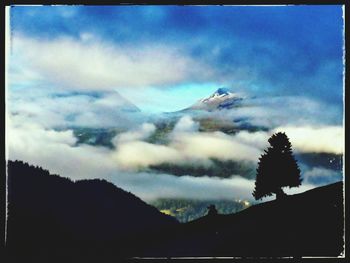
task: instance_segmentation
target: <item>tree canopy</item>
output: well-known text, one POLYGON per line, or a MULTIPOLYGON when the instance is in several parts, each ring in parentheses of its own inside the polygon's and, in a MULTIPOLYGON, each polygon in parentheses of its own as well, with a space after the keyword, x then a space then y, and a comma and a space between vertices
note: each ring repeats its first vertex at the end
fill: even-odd
POLYGON ((277 199, 285 195, 281 187, 297 187, 301 185, 300 170, 292 152, 292 146, 286 134, 282 132, 278 132, 271 136, 268 141, 270 145, 264 152, 259 159, 256 178, 255 187, 253 195, 256 200, 260 199, 266 196, 270 196, 275 193, 277 199))

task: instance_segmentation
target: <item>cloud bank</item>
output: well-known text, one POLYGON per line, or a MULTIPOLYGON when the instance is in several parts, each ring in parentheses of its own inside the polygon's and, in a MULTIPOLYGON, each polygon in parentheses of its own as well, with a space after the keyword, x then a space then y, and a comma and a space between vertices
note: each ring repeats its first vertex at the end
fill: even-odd
POLYGON ((128 169, 143 169, 153 165, 158 165, 163 163, 176 164, 191 164, 195 166, 200 165, 211 165, 211 159, 240 161, 245 161, 256 163, 259 157, 268 146, 268 139, 273 133, 281 131, 286 133, 289 138, 296 153, 325 153, 342 154, 344 138, 342 127, 336 126, 329 126, 317 127, 307 126, 295 127, 291 126, 279 127, 268 132, 261 131, 253 132, 241 131, 234 135, 227 135, 221 132, 198 132, 198 123, 194 122, 189 116, 184 116, 178 121, 169 137, 170 142, 166 145, 153 144, 140 139, 146 139, 150 134, 145 127, 154 132, 154 127, 146 124, 139 131, 123 134, 118 136, 113 140, 117 149, 114 157, 119 166, 128 169), (128 140, 119 140, 124 137, 128 137, 128 140))
POLYGON ((330 170, 332 169, 327 169, 320 167, 313 167, 304 173, 303 174, 304 182, 312 184, 328 184, 338 180, 339 181, 343 179, 342 173, 338 171, 330 170))
POLYGON ((99 94, 63 92, 49 90, 45 92, 41 92, 43 88, 24 88, 8 91, 8 111, 10 115, 16 115, 16 118, 22 118, 24 122, 35 123, 46 128, 88 127, 89 128, 132 128, 140 124, 147 118, 142 112, 138 112, 136 107, 125 99, 120 96, 117 92, 110 92, 99 94))
POLYGON ((113 137, 112 144, 113 142, 116 146, 119 143, 137 140, 140 140, 145 139, 152 135, 156 130, 156 128, 154 124, 150 123, 143 123, 139 129, 131 130, 130 131, 118 134, 114 139, 113 137))
POLYGON ((113 141, 116 147, 115 159, 119 166, 128 169, 139 169, 146 168, 152 165, 156 165, 164 163, 179 164, 206 165, 210 165, 212 158, 223 160, 250 161, 255 162, 259 156, 260 152, 257 148, 249 143, 243 142, 234 137, 225 134, 221 132, 206 133, 197 131, 199 124, 195 122, 188 116, 183 116, 177 123, 169 136, 170 144, 164 145, 154 144, 140 140, 144 136, 145 125, 138 131, 117 136, 113 141), (124 137, 127 137, 131 140, 120 140, 124 137))
MULTIPOLYGON (((270 135, 266 132, 260 132, 250 133, 243 131, 231 136, 219 132, 205 133, 196 131, 197 123, 188 117, 179 120, 170 136, 170 141, 168 145, 160 145, 147 142, 147 138, 155 132, 155 126, 150 123, 145 123, 136 128, 115 137, 113 141, 117 149, 110 149, 82 144, 77 145, 72 130, 59 131, 44 127, 38 124, 25 123, 20 115, 10 116, 7 129, 8 158, 12 160, 18 159, 49 169, 51 173, 56 173, 74 180, 90 178, 103 178, 114 183, 125 190, 130 191, 146 200, 153 200, 157 198, 227 199, 238 198, 252 198, 251 193, 254 187, 254 181, 246 179, 239 175, 232 174, 230 178, 224 179, 204 176, 200 177, 185 176, 177 177, 170 174, 155 174, 148 172, 146 168, 151 165, 163 163, 189 163, 193 165, 210 165, 210 158, 216 158, 222 160, 235 160, 256 162, 266 144, 266 139, 270 135)), ((304 174, 305 182, 299 189, 287 189, 287 193, 297 193, 334 180, 334 178, 341 179, 341 175, 332 171, 308 168, 304 174)), ((338 135, 338 130, 334 128, 310 129, 308 134, 311 138, 320 133, 326 138, 334 132, 338 135)), ((313 140, 306 140, 304 144, 295 148, 299 150, 313 149, 313 140)), ((337 148, 332 149, 328 144, 325 149, 338 151, 337 148)), ((321 139, 326 143, 333 143, 333 140, 321 139)), ((291 136, 292 145, 295 137, 291 136)), ((293 128, 288 131, 293 134, 293 128)))
POLYGON ((227 110, 214 112, 209 115, 213 116, 215 118, 222 118, 230 120, 235 119, 242 119, 247 120, 251 125, 262 126, 268 128, 275 128, 279 126, 285 126, 289 125, 300 126, 305 126, 309 125, 313 126, 320 125, 342 125, 343 120, 342 118, 343 114, 342 110, 337 106, 327 104, 316 98, 311 98, 304 96, 284 96, 262 97, 251 94, 257 97, 244 99, 242 102, 242 107, 235 108, 234 110, 227 110))
POLYGON ((345 140, 344 135, 344 128, 340 126, 321 126, 317 127, 307 126, 300 127, 286 126, 284 127, 279 127, 274 131, 282 131, 286 133, 290 139, 294 149, 299 152, 329 153, 340 154, 344 153, 345 140))
MULTIPOLYGON (((103 178, 114 183, 125 190, 130 191, 147 201, 151 201, 157 198, 176 198, 207 199, 214 199, 251 198, 251 193, 254 182, 237 176, 228 179, 212 178, 207 177, 197 178, 189 176, 179 177, 167 174, 155 174, 143 172, 139 173, 130 172, 126 172, 120 169, 113 156, 114 150, 100 147, 85 145, 75 145, 76 140, 71 130, 61 131, 55 131, 50 129, 46 129, 39 125, 31 125, 18 122, 21 119, 9 118, 7 139, 8 153, 7 158, 13 160, 23 160, 31 164, 41 166, 53 173, 59 174, 64 177, 68 177, 74 180, 82 179, 103 178)), ((159 150, 162 148, 156 148, 156 152, 159 158, 168 155, 159 150)), ((145 147, 153 147, 149 145, 145 147)))

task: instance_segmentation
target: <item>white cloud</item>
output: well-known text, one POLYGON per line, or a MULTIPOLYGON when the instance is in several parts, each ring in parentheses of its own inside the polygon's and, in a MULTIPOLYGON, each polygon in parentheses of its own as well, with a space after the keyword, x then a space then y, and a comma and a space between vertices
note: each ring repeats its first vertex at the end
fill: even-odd
MULTIPOLYGON (((8 65, 9 68, 7 72, 7 77, 9 85, 9 86, 20 85, 25 85, 29 83, 35 83, 33 82, 39 83, 42 79, 41 75, 37 72, 29 67, 25 67, 24 65, 19 65, 15 63, 10 63, 12 64, 8 65)), ((12 57, 12 61, 16 59, 14 54, 12 57)))
POLYGON ((34 70, 48 81, 55 84, 60 88, 80 90, 96 90, 101 91, 112 90, 119 87, 141 87, 154 86, 179 83, 188 79, 203 79, 203 76, 207 76, 211 75, 211 70, 206 66, 200 64, 174 47, 154 44, 139 46, 125 46, 106 43, 96 39, 90 33, 81 33, 81 40, 76 40, 66 37, 62 37, 54 40, 38 39, 15 35, 11 43, 13 52, 15 59, 10 63, 23 65, 34 70))
POLYGON ((31 144, 31 146, 39 145, 43 143, 62 144, 69 145, 67 146, 72 146, 76 143, 76 139, 73 135, 72 130, 61 131, 47 130, 43 129, 40 125, 27 123, 18 123, 18 119, 14 121, 10 117, 7 124, 11 132, 7 137, 9 140, 10 145, 15 145, 18 147, 22 144, 31 144))
POLYGON ((41 92, 34 88, 22 88, 18 90, 10 90, 7 104, 9 113, 23 119, 23 121, 36 123, 46 128, 50 128, 74 126, 78 126, 94 128, 123 128, 136 126, 146 118, 141 112, 131 111, 138 109, 123 98, 116 92, 105 93, 99 97, 94 97, 89 95, 64 93, 57 97, 57 93, 47 92, 41 92))
POLYGON ((186 115, 182 117, 181 117, 179 121, 176 124, 173 130, 173 133, 186 132, 191 132, 198 131, 199 125, 199 123, 194 121, 193 120, 190 116, 186 115))
POLYGON ((304 126, 300 127, 292 126, 286 126, 284 127, 280 127, 275 129, 275 131, 282 131, 286 133, 290 140, 294 149, 299 152, 313 152, 317 153, 322 152, 338 154, 343 154, 344 150, 345 141, 344 140, 344 131, 343 127, 339 126, 304 126))
POLYGON ((183 117, 178 122, 169 137, 170 141, 168 145, 159 145, 141 141, 145 135, 149 136, 149 132, 142 131, 142 130, 130 132, 117 136, 113 141, 117 149, 114 156, 118 165, 126 169, 141 169, 146 168, 152 165, 156 165, 164 163, 181 164, 185 163, 197 166, 207 166, 211 164, 211 159, 246 161, 256 162, 261 152, 258 148, 250 143, 242 142, 235 137, 227 135, 221 132, 206 133, 193 131, 197 125, 190 117, 183 117))
POLYGON ((340 125, 342 122, 342 112, 340 107, 329 105, 315 99, 299 96, 281 96, 279 97, 267 97, 246 99, 242 101, 242 107, 235 108, 231 110, 224 110, 212 112, 211 115, 215 118, 225 118, 232 121, 232 119, 244 119, 252 125, 261 126, 268 128, 275 128, 279 126, 285 126, 289 125, 300 126, 312 125, 313 126, 321 124, 326 125, 340 125))
MULTIPOLYGON (((162 145, 156 145, 136 140, 124 140, 116 143, 119 150, 113 150, 102 147, 95 147, 87 145, 75 146, 76 139, 71 130, 65 131, 57 131, 46 129, 40 125, 27 123, 19 116, 10 116, 7 126, 6 140, 9 150, 9 159, 13 160, 17 159, 41 166, 49 171, 74 180, 80 179, 99 178, 105 179, 128 191, 132 192, 144 200, 149 201, 158 198, 222 199, 252 199, 252 192, 254 188, 254 181, 234 175, 230 178, 223 179, 210 177, 198 177, 186 176, 178 177, 167 174, 155 174, 143 172, 124 171, 116 159, 119 151, 119 158, 126 158, 121 163, 132 165, 142 165, 146 166, 156 161, 161 162, 178 162, 194 160, 188 158, 188 154, 204 159, 213 156, 223 158, 222 152, 234 158, 246 151, 240 158, 249 158, 248 154, 258 154, 258 150, 242 142, 235 142, 240 138, 249 142, 249 134, 243 133, 236 138, 219 133, 206 133, 190 132, 188 141, 181 137, 179 132, 177 140, 184 144, 188 144, 185 148, 175 145, 168 146, 162 145), (190 149, 195 146, 202 142, 200 153, 190 149)), ((285 192, 289 194, 295 194, 315 187, 318 183, 308 179, 315 177, 326 177, 333 176, 335 172, 317 167, 305 172, 304 178, 307 178, 301 187, 295 188, 286 188, 285 192)), ((153 130, 153 125, 145 124, 138 129, 145 132, 153 130)), ((261 134, 251 134, 253 139, 264 136, 261 134)))
MULTIPOLYGON (((154 174, 142 172, 141 173, 127 172, 120 170, 115 160, 114 151, 103 147, 95 147, 87 145, 74 146, 76 140, 70 130, 66 131, 57 131, 45 129, 39 125, 22 124, 19 120, 10 118, 8 125, 8 131, 6 138, 9 151, 8 159, 13 160, 23 160, 31 164, 41 166, 52 173, 75 180, 83 179, 102 178, 112 182, 122 188, 135 194, 146 201, 150 201, 157 198, 180 198, 203 199, 219 199, 252 198, 251 193, 254 182, 238 176, 225 179, 204 177, 196 178, 189 176, 178 177, 167 174, 154 174)), ((145 156, 147 156, 149 151, 153 157, 156 153, 160 159, 166 156, 170 156, 167 152, 169 148, 164 148, 165 153, 158 147, 154 149, 146 149, 145 156)), ((149 143, 146 147, 153 147, 149 143)), ((175 159, 178 153, 174 153, 175 159)))
POLYGON ((223 160, 247 160, 256 161, 259 155, 259 151, 256 148, 243 143, 235 139, 235 137, 229 136, 221 132, 215 132, 211 133, 182 133, 175 136, 171 146, 180 151, 186 156, 189 157, 201 159, 215 158, 223 160))
POLYGON ((239 176, 234 176, 230 178, 222 179, 215 177, 197 177, 187 176, 177 177, 166 174, 152 174, 138 173, 139 183, 135 184, 135 183, 130 184, 130 190, 133 192, 143 193, 142 195, 145 200, 150 201, 161 196, 164 198, 182 198, 206 200, 221 199, 231 200, 238 199, 253 199, 252 193, 254 188, 254 181, 243 178, 239 176))
POLYGON ((320 167, 313 167, 313 168, 307 171, 303 174, 303 177, 306 179, 310 177, 316 177, 314 176, 321 177, 336 176, 338 173, 333 170, 329 169, 327 169, 320 167))
POLYGON ((258 148, 259 149, 264 149, 269 146, 268 141, 269 137, 274 133, 279 132, 285 132, 291 142, 293 151, 304 153, 323 153, 343 154, 344 150, 344 132, 343 127, 339 126, 309 126, 280 126, 268 132, 261 131, 255 132, 248 132, 244 131, 238 132, 235 136, 236 139, 241 142, 258 148))
POLYGON ((321 167, 312 167, 312 168, 303 173, 304 182, 308 183, 312 183, 320 185, 322 184, 323 185, 335 182, 336 181, 342 180, 342 172, 340 171, 336 171, 329 169, 328 169, 321 167))
POLYGON ((150 123, 144 123, 137 129, 126 132, 118 134, 114 139, 113 137, 112 143, 117 146, 118 143, 130 141, 141 140, 145 139, 152 135, 155 132, 156 128, 154 124, 150 123))
POLYGON ((141 141, 144 138, 149 136, 150 131, 154 132, 155 127, 149 126, 149 131, 145 127, 138 131, 128 132, 117 137, 114 140, 117 149, 115 155, 115 159, 120 166, 126 169, 143 169, 152 165, 156 165, 164 163, 179 164, 190 164, 200 166, 206 166, 211 165, 211 159, 242 161, 247 161, 256 163, 263 150, 269 146, 268 139, 274 132, 283 131, 289 136, 294 152, 323 152, 339 154, 343 153, 342 146, 344 141, 342 128, 337 126, 311 127, 312 126, 293 127, 289 126, 277 128, 269 132, 260 131, 256 132, 252 132, 242 131, 232 136, 227 135, 221 132, 203 132, 193 131, 196 124, 190 117, 186 116, 179 120, 169 137, 170 141, 168 145, 159 145, 141 141))
POLYGON ((51 173, 56 173, 62 176, 74 179, 93 178, 99 177, 103 170, 108 174, 108 170, 115 169, 116 165, 109 157, 109 151, 102 147, 95 147, 87 145, 82 145, 78 147, 74 146, 76 141, 71 130, 63 131, 57 131, 45 129, 38 125, 24 124, 10 118, 9 123, 7 123, 8 132, 6 135, 6 140, 8 148, 8 159, 15 160, 23 160, 32 164, 41 166, 46 169, 49 169, 51 173))
POLYGON ((176 150, 170 147, 162 145, 157 145, 141 141, 130 141, 132 142, 122 143, 118 145, 116 154, 115 155, 115 159, 119 166, 126 168, 142 168, 163 163, 175 163, 182 162, 183 158, 180 153, 176 150))
POLYGON ((264 149, 269 146, 268 141, 269 137, 274 133, 270 132, 259 131, 255 132, 241 131, 236 134, 235 133, 235 138, 239 141, 244 143, 248 145, 250 145, 259 149, 264 149))
POLYGON ((236 133, 235 138, 240 142, 257 147, 259 149, 264 149, 269 146, 268 141, 269 137, 274 133, 279 132, 285 132, 289 138, 292 145, 292 149, 296 152, 307 153, 324 153, 343 154, 345 142, 344 139, 344 130, 342 126, 319 126, 321 125, 314 126, 308 125, 306 126, 280 126, 268 132, 261 131, 255 132, 249 132, 243 131, 236 133))

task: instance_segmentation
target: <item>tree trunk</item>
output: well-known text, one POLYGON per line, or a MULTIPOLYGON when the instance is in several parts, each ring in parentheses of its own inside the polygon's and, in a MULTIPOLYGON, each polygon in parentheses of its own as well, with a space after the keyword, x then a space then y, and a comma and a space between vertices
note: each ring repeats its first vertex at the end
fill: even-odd
POLYGON ((283 188, 279 188, 275 193, 276 193, 276 199, 279 200, 280 200, 286 196, 286 195, 282 189, 283 188))

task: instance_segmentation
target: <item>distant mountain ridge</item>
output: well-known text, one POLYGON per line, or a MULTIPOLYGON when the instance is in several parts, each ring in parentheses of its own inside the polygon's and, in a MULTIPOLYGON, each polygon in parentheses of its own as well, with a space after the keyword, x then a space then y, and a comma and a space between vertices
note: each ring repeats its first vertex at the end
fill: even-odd
POLYGON ((113 93, 113 97, 115 98, 117 103, 113 105, 109 105, 111 106, 118 110, 122 112, 141 112, 140 108, 139 108, 134 104, 120 94, 119 92, 115 91, 113 93))

